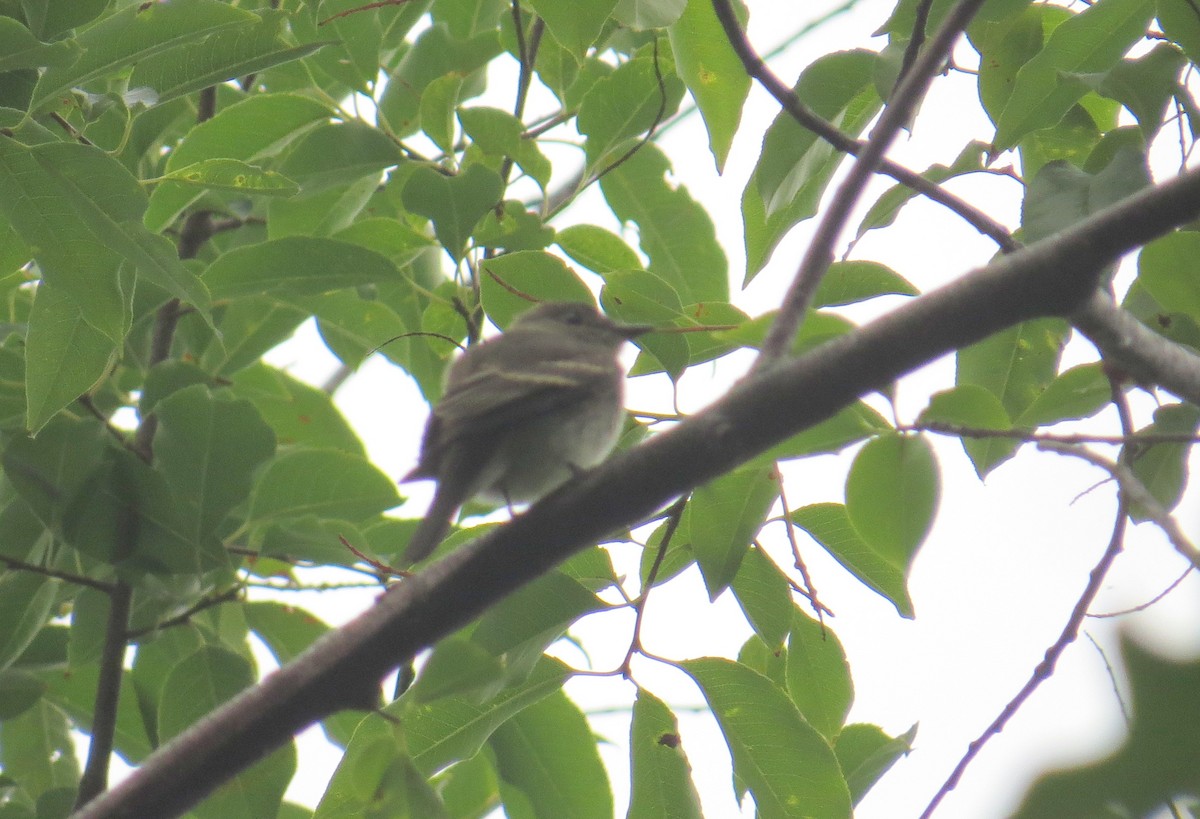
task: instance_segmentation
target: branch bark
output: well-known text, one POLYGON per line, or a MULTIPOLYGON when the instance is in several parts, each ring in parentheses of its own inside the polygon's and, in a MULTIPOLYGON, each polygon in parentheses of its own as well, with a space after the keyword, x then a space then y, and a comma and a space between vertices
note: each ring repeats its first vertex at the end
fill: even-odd
POLYGON ((254 687, 240 694, 153 754, 136 773, 77 813, 81 819, 177 815, 309 724, 344 708, 372 709, 382 676, 578 550, 645 518, 689 490, 753 458, 789 436, 831 416, 862 395, 881 388, 915 368, 1013 324, 1039 316, 1076 314, 1090 299, 1105 265, 1156 236, 1200 216, 1200 170, 1139 193, 1066 231, 1007 256, 815 350, 747 378, 711 407, 563 487, 522 515, 393 588, 369 610, 254 687))

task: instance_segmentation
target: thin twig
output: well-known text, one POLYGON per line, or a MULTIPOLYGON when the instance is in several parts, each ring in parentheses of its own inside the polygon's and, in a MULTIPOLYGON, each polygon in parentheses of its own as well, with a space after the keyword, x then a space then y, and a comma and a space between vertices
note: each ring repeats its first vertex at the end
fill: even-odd
POLYGON ((929 13, 933 3, 932 0, 920 0, 915 10, 915 17, 913 30, 903 56, 901 66, 893 89, 898 89, 901 82, 911 70, 926 38, 929 13))
MULTIPOLYGON (((771 71, 750 44, 733 11, 731 0, 713 0, 714 7, 728 39, 750 76, 759 82, 764 88, 798 124, 814 133, 838 150, 853 156, 859 156, 867 144, 848 135, 804 105, 797 95, 771 71)), ((940 204, 959 216, 981 234, 989 237, 1006 253, 1021 247, 1005 226, 981 211, 918 173, 884 158, 879 166, 880 171, 909 188, 940 204)))
POLYGON ((125 636, 131 640, 153 633, 189 623, 194 616, 203 611, 226 603, 238 600, 242 596, 243 589, 239 584, 217 594, 205 596, 179 615, 167 619, 146 628, 129 630, 125 636))
POLYGON ((0 556, 0 562, 12 570, 29 572, 65 581, 73 584, 87 587, 111 594, 115 588, 115 584, 26 562, 15 558, 0 556))
POLYGON ((1095 619, 1106 619, 1124 616, 1146 610, 1167 597, 1172 592, 1185 580, 1192 574, 1193 567, 1189 566, 1170 584, 1164 589, 1149 600, 1132 607, 1116 611, 1099 613, 1089 613, 1089 617, 1095 619))
POLYGON ((1089 575, 1088 581, 1059 636, 1047 650, 1042 661, 1037 665, 1023 687, 1005 706, 989 726, 973 741, 948 778, 938 790, 921 815, 921 819, 928 819, 941 802, 957 785, 967 768, 991 738, 997 736, 1038 687, 1052 675, 1063 652, 1077 637, 1088 608, 1096 597, 1113 562, 1122 549, 1127 522, 1127 500, 1122 492, 1119 496, 1116 518, 1109 544, 1089 575))
POLYGON ((1200 570, 1200 549, 1190 542, 1183 530, 1166 509, 1155 498, 1129 467, 1099 455, 1081 447, 1058 444, 1054 442, 1042 442, 1038 448, 1082 459, 1108 472, 1131 502, 1139 507, 1139 511, 1162 530, 1175 550, 1191 563, 1192 567, 1200 570))
POLYGON ((1051 442, 1065 445, 1106 444, 1118 446, 1167 443, 1200 444, 1200 436, 1177 433, 1134 433, 1128 436, 1118 435, 1064 434, 1039 433, 1028 429, 991 429, 936 422, 897 425, 898 431, 923 432, 969 438, 998 438, 1019 440, 1034 443, 1051 442))
MULTIPOLYGON (((1084 590, 1078 599, 1058 639, 1050 646, 1024 686, 1004 707, 991 725, 970 744, 967 751, 921 815, 921 819, 928 819, 939 803, 956 785, 967 768, 989 740, 1000 733, 1007 723, 1028 700, 1039 686, 1053 674, 1058 660, 1069 645, 1077 639, 1081 625, 1115 559, 1123 547, 1131 498, 1122 486, 1117 496, 1117 511, 1109 543, 1097 564, 1093 567, 1084 590)), ((1127 398, 1118 382, 1110 377, 1110 390, 1112 402, 1117 410, 1122 432, 1128 436, 1135 430, 1127 398)))
POLYGON ((642 590, 634 606, 636 614, 633 632, 628 650, 624 660, 618 670, 627 680, 631 675, 631 662, 634 654, 645 651, 641 641, 641 630, 649 594, 654 585, 667 551, 681 520, 683 512, 690 496, 686 495, 676 501, 667 511, 666 528, 642 590))
POLYGON ((779 495, 783 512, 783 520, 787 538, 791 547, 795 567, 800 573, 803 585, 803 595, 809 602, 817 616, 823 635, 825 630, 824 617, 825 612, 832 616, 832 611, 827 608, 819 599, 815 588, 801 555, 798 542, 795 533, 782 476, 776 465, 773 469, 773 477, 779 487, 779 495))

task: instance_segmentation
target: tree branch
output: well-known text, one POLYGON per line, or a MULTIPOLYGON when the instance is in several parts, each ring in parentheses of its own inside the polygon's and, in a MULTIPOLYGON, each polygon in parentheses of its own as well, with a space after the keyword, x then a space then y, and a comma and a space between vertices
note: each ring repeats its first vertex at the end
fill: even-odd
MULTIPOLYGON (((730 42, 746 70, 801 126, 813 132, 839 151, 858 157, 865 148, 866 143, 851 137, 804 105, 797 95, 772 72, 751 46, 732 9, 731 0, 713 0, 714 8, 730 42)), ((1005 226, 978 209, 912 170, 884 158, 878 166, 879 170, 904 185, 952 211, 982 234, 992 238, 1003 251, 1010 252, 1020 247, 1005 226)))
POLYGON ((779 311, 766 336, 756 368, 768 367, 786 354, 802 322, 822 277, 833 260, 835 243, 868 181, 878 168, 885 153, 897 134, 911 119, 919 102, 952 47, 984 0, 958 0, 932 39, 897 86, 870 135, 869 139, 833 196, 814 232, 779 311))
POLYGON ((1070 317, 1073 325, 1090 340, 1104 354, 1105 358, 1125 369, 1137 381, 1161 386, 1183 399, 1200 406, 1200 357, 1186 348, 1171 342, 1148 328, 1119 306, 1105 293, 1096 291, 1083 307, 1070 317))
POLYGON ((373 607, 342 628, 325 636, 299 658, 228 702, 154 753, 127 779, 83 808, 77 819, 175 815, 187 810, 216 786, 276 748, 306 726, 343 708, 372 709, 381 677, 423 649, 465 625, 496 602, 581 549, 656 512, 687 491, 736 467, 799 431, 828 418, 864 394, 884 387, 917 367, 1014 324, 1039 316, 1071 314, 1089 299, 1106 264, 1160 234, 1200 216, 1200 171, 1191 171, 1157 187, 1145 189, 1085 221, 911 301, 887 315, 806 354, 750 376, 705 410, 568 483, 505 526, 496 528, 386 592, 373 607))

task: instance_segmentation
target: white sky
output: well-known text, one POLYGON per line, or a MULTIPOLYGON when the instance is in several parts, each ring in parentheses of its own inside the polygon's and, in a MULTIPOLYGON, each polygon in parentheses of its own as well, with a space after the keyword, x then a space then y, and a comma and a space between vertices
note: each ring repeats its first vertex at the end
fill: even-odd
MULTIPOLYGON (((915 564, 909 585, 918 618, 904 622, 887 602, 862 587, 810 540, 800 545, 821 598, 838 615, 829 622, 848 652, 857 695, 850 721, 874 722, 895 735, 920 722, 913 754, 897 763, 858 808, 859 819, 916 817, 972 741, 1023 684, 1059 631, 1111 533, 1114 491, 1108 485, 1086 492, 1103 477, 1093 466, 1028 449, 980 483, 955 440, 935 439, 944 487, 938 519, 915 564)), ((1058 672, 989 745, 935 816, 989 819, 1011 813, 1028 783, 1044 768, 1095 758, 1120 743, 1123 721, 1103 655, 1084 637, 1065 653, 1058 672)), ((730 261, 735 303, 752 314, 774 308, 799 259, 810 226, 801 226, 779 246, 768 269, 742 294, 742 236, 737 204, 777 105, 755 86, 724 177, 716 176, 699 117, 694 116, 661 139, 680 182, 710 211, 730 261)), ((892 228, 867 235, 852 257, 885 262, 925 291, 986 262, 995 248, 938 206, 917 201, 892 228)), ((405 376, 377 355, 342 387, 337 400, 381 468, 397 478, 414 464, 426 407, 405 376)), ((710 605, 695 570, 652 592, 643 637, 650 650, 679 659, 708 655, 734 656, 750 631, 729 594, 710 605)), ((938 79, 911 136, 895 146, 890 156, 915 169, 952 159, 971 138, 988 139, 993 131, 977 105, 972 77, 938 79)), ((1131 527, 1126 548, 1106 582, 1094 610, 1117 610, 1145 602, 1171 583, 1185 566, 1154 528, 1131 527)), ((1200 581, 1193 575, 1165 600, 1121 621, 1153 645, 1181 656, 1200 655, 1200 581)), ((727 751, 709 716, 683 712, 680 729, 708 817, 736 816, 727 751)), ((790 82, 811 59, 836 48, 883 45, 869 36, 891 10, 892 2, 864 0, 856 10, 772 61, 777 74, 790 82)), ((839 501, 850 454, 811 459, 786 467, 791 508, 826 500, 839 501)), ((751 0, 750 37, 764 53, 826 4, 751 0)), ((625 653, 632 618, 620 613, 587 619, 572 631, 588 644, 596 667, 613 667, 625 653)), ((595 717, 621 816, 628 796, 628 716, 595 717)), ((1020 191, 1011 179, 956 180, 952 188, 1014 228, 1017 224, 1020 191)), ((314 805, 338 759, 311 730, 301 744, 302 767, 289 797, 314 805)), ((901 383, 898 405, 902 421, 914 421, 930 393, 953 385, 953 359, 937 361, 901 383)), ((336 366, 308 328, 270 359, 317 384, 336 366)), ((704 701, 681 673, 644 659, 635 665, 636 678, 671 705, 694 706, 704 701)), ((581 678, 567 689, 586 712, 630 704, 633 688, 618 679, 581 678)), ((336 625, 370 605, 374 594, 284 595, 336 625)), ((699 369, 684 380, 683 407, 709 400, 741 370, 736 363, 699 369)), ((577 221, 616 225, 594 192, 555 224, 558 228, 577 221)), ((1116 620, 1089 619, 1084 627, 1115 663, 1116 620)), ((1190 536, 1200 536, 1200 495, 1193 485, 1176 515, 1190 536)), ((640 409, 662 400, 661 386, 638 384, 631 381, 629 406, 640 409)), ((791 563, 779 523, 762 534, 768 549, 785 567, 791 563)), ((631 546, 614 549, 618 569, 636 573, 638 550, 631 546)), ((1095 356, 1087 343, 1072 342, 1067 365, 1095 356)), ((1144 396, 1134 396, 1141 424, 1154 408, 1144 396)), ((417 516, 429 492, 408 486, 417 516)), ((560 655, 580 664, 584 658, 567 647, 560 655)), ((964 46, 961 61, 971 63, 975 54, 964 46)))

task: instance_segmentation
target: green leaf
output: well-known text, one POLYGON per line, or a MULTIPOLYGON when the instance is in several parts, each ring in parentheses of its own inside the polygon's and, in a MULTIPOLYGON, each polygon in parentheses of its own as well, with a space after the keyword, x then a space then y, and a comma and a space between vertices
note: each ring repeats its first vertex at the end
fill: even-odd
POLYGON ((816 730, 806 722, 784 693, 770 680, 745 666, 723 658, 703 658, 682 662, 682 667, 699 685, 729 744, 737 777, 749 787, 761 816, 847 819, 851 815, 849 791, 832 749, 816 730))
POLYGON ((667 27, 676 22, 683 13, 688 0, 619 0, 612 14, 613 18, 622 24, 636 31, 641 31, 667 27))
POLYGON ((432 80, 428 85, 420 100, 419 115, 422 130, 447 156, 455 151, 455 111, 458 105, 463 84, 463 77, 455 71, 432 80))
POLYGON ((577 817, 581 819, 610 819, 614 810, 612 792, 592 732, 584 715, 561 689, 531 705, 497 728, 488 741, 495 754, 497 770, 502 780, 509 786, 519 790, 536 816, 577 817))
POLYGON ((309 194, 362 178, 370 178, 378 182, 384 169, 399 164, 404 157, 396 143, 379 130, 359 121, 326 123, 307 132, 289 152, 280 168, 280 172, 299 183, 304 193, 309 194))
POLYGON ((1157 813, 1157 808, 1181 794, 1193 794, 1200 791, 1200 770, 1192 763, 1200 754, 1200 703, 1194 694, 1200 687, 1200 663, 1175 664, 1153 655, 1127 640, 1122 646, 1123 665, 1127 670, 1131 692, 1129 699, 1133 716, 1128 737, 1120 749, 1099 762, 1044 776, 1028 791, 1019 810, 1013 815, 1022 819, 1057 819, 1068 816, 1147 816, 1157 813))
POLYGON ((493 696, 504 685, 504 668, 502 662, 492 653, 473 641, 453 634, 439 642, 422 667, 420 675, 412 688, 411 696, 418 702, 430 702, 446 696, 473 694, 474 700, 483 701, 493 696))
POLYGON ((698 794, 692 780, 691 769, 681 744, 676 717, 666 705, 644 688, 639 687, 634 704, 630 736, 630 766, 632 777, 630 805, 625 819, 659 819, 664 816, 673 819, 701 819, 703 814, 698 794))
POLYGON ((282 453, 268 463, 260 473, 251 495, 248 518, 257 523, 312 514, 321 517, 344 518, 353 521, 369 518, 396 505, 401 500, 393 482, 363 457, 342 451, 314 449, 309 450, 293 449, 282 453), (321 481, 312 480, 315 475, 321 475, 321 481))
POLYGON ((1024 322, 992 335, 983 341, 959 350, 957 354, 957 383, 980 385, 997 397, 1010 418, 1020 417, 1025 411, 1057 376, 1058 362, 1069 331, 1068 325, 1060 319, 1049 318, 1024 322))
POLYGON ((342 542, 342 537, 359 549, 365 542, 363 532, 358 523, 340 519, 306 515, 301 517, 289 518, 269 526, 263 534, 259 548, 262 555, 278 557, 287 562, 299 560, 339 566, 352 566, 361 561, 342 542))
MULTIPOLYGON (((541 661, 531 677, 520 685, 508 688, 487 703, 477 704, 463 697, 449 697, 425 704, 412 703, 405 698, 387 707, 385 712, 402 718, 409 751, 418 769, 428 776, 456 760, 468 759, 476 754, 497 728, 522 710, 560 690, 568 674, 567 668, 557 660, 546 658, 541 661)), ((379 723, 384 720, 368 718, 360 728, 379 723)))
POLYGON ((1079 365, 1067 370, 1055 378, 1016 421, 1016 427, 1035 427, 1053 424, 1066 420, 1073 420, 1091 417, 1112 401, 1112 387, 1101 363, 1079 365))
POLYGON ((482 92, 482 81, 471 77, 500 53, 501 48, 497 31, 492 28, 469 37, 458 37, 452 34, 445 24, 435 24, 422 32, 413 45, 407 51, 389 78, 379 104, 379 115, 396 136, 408 136, 418 130, 421 98, 428 86, 436 79, 452 73, 464 77, 463 99, 482 92))
POLYGON ((854 803, 858 803, 869 790, 900 757, 908 754, 917 729, 916 724, 903 734, 895 738, 890 737, 875 725, 856 723, 845 727, 839 735, 835 745, 835 752, 846 777, 854 803))
MULTIPOLYGON (((844 158, 824 141, 796 123, 790 114, 781 111, 766 134, 760 159, 743 193, 742 204, 748 262, 746 278, 747 283, 763 268, 777 244, 795 224, 814 215, 831 177, 844 158)), ((855 136, 873 119, 881 104, 875 85, 876 54, 857 50, 830 54, 819 58, 805 69, 795 89, 802 101, 817 114, 837 125, 846 135, 855 136)))
MULTIPOLYGON (((916 191, 905 185, 897 184, 885 192, 870 208, 860 223, 855 238, 860 238, 869 230, 891 226, 904 206, 919 195, 916 191)), ((984 171, 989 146, 979 141, 972 141, 966 145, 949 166, 939 163, 931 166, 921 174, 926 179, 939 185, 958 176, 984 171)), ((900 281, 891 285, 908 289, 896 291, 911 295, 917 294, 913 286, 897 274, 893 274, 900 281)), ((828 273, 822 280, 822 288, 829 277, 828 273)))
MULTIPOLYGON (((317 299, 308 301, 311 311, 318 318, 318 329, 328 349, 351 369, 356 369, 372 354, 379 352, 411 373, 413 349, 421 349, 422 337, 406 336, 410 328, 391 307, 379 300, 362 298, 357 291, 343 290, 325 294, 317 299)), ((438 374, 441 375, 441 362, 438 358, 438 374)))
POLYGON ((291 196, 299 191, 299 186, 292 180, 274 171, 265 171, 261 168, 238 160, 221 158, 205 160, 167 173, 161 179, 212 190, 236 193, 272 196, 291 196))
MULTIPOLYGON (((1164 509, 1171 510, 1179 503, 1188 474, 1187 465, 1193 447, 1186 443, 1159 443, 1133 455, 1132 472, 1164 509)), ((1191 404, 1174 404, 1161 407, 1154 412, 1154 422, 1139 432, 1152 434, 1195 436, 1200 423, 1200 409, 1191 404)), ((1135 504, 1130 516, 1136 521, 1147 520, 1146 511, 1135 504)))
POLYGON ((162 3, 131 5, 105 18, 83 31, 75 40, 85 50, 80 59, 65 67, 51 67, 39 79, 31 109, 37 109, 66 91, 150 58, 159 53, 184 44, 198 42, 224 29, 258 21, 254 14, 215 0, 192 0, 187 3, 162 3))
POLYGON ((510 252, 526 250, 539 250, 553 243, 555 233, 554 229, 546 225, 538 213, 527 209, 517 200, 508 200, 488 212, 473 234, 477 246, 490 249, 502 248, 510 252))
MULTIPOLYGON (((215 645, 205 645, 173 667, 165 682, 159 707, 158 724, 163 738, 173 737, 254 682, 254 671, 249 662, 239 654, 215 645)), ((295 770, 295 746, 289 743, 232 780, 224 784, 194 810, 199 817, 258 816, 275 815, 282 800, 283 794, 295 770)))
POLYGON ((195 573, 227 565, 228 559, 216 539, 195 540, 191 535, 190 523, 162 474, 148 466, 136 456, 125 450, 108 449, 101 464, 92 471, 64 514, 63 536, 76 550, 105 562, 117 564, 130 573, 195 573))
POLYGON ((122 341, 128 321, 128 284, 117 279, 116 267, 122 260, 136 267, 140 274, 206 314, 210 305, 205 286, 179 261, 177 252, 165 238, 149 233, 140 223, 148 202, 137 181, 120 163, 95 147, 69 143, 49 143, 27 149, 10 139, 0 138, 0 208, 7 213, 22 239, 34 248, 45 277, 73 299, 89 323, 116 342, 122 341))
POLYGON ((892 435, 870 440, 855 458, 846 481, 846 510, 855 529, 876 552, 887 557, 894 567, 908 567, 932 525, 940 493, 939 473, 931 445, 922 436, 892 435))
POLYGON ((1156 10, 1158 22, 1167 38, 1180 46, 1192 61, 1200 59, 1200 18, 1197 17, 1195 8, 1186 0, 1158 0, 1156 10))
MULTIPOLYGON (((940 424, 979 430, 1008 430, 1014 425, 996 396, 984 387, 973 384, 961 384, 951 389, 935 393, 919 417, 921 424, 940 424)), ((1012 456, 1020 445, 1020 441, 999 437, 976 437, 965 435, 960 440, 979 477, 984 477, 994 468, 1012 456)))
MULTIPOLYGON (((283 302, 261 297, 246 297, 232 300, 216 311, 216 322, 221 335, 215 337, 200 357, 199 363, 203 370, 219 377, 228 377, 257 362, 264 354, 292 336, 297 327, 310 315, 308 311, 283 302)), ((144 412, 148 410, 143 400, 138 407, 144 412)))
POLYGON ((76 789, 80 772, 70 725, 62 711, 43 699, 17 717, 0 723, 0 764, 7 778, 19 783, 23 792, 34 798, 58 788, 76 789))
POLYGON ((367 284, 379 284, 395 281, 400 275, 393 263, 379 254, 358 245, 332 239, 292 236, 232 249, 219 256, 206 270, 203 278, 216 298, 227 299, 269 294, 292 297, 317 294, 367 284))
POLYGON ((1025 135, 1037 130, 1054 126, 1085 91, 1077 84, 1060 82, 1062 73, 1089 73, 1105 71, 1113 67, 1136 41, 1143 36, 1154 10, 1154 0, 1099 0, 1056 28, 1041 51, 1017 72, 1012 93, 997 122, 997 129, 993 144, 996 151, 1014 147, 1025 135))
POLYGON ((831 742, 838 738, 854 698, 853 686, 845 653, 835 633, 826 626, 796 610, 792 621, 787 653, 786 676, 788 693, 805 720, 831 742))
POLYGON ((275 453, 275 436, 249 401, 215 397, 203 385, 194 385, 174 393, 159 403, 155 411, 159 424, 154 442, 155 460, 181 503, 190 526, 190 536, 197 541, 215 531, 231 509, 244 501, 250 492, 252 475, 258 466, 275 453))
MULTIPOLYGON (((249 97, 220 111, 212 118, 193 127, 167 157, 166 171, 170 173, 210 159, 231 159, 248 162, 276 155, 290 142, 316 123, 327 121, 330 115, 330 108, 315 100, 294 94, 262 94, 249 97)), ((158 185, 151 195, 144 221, 150 230, 161 231, 200 194, 194 188, 173 182, 158 185)))
POLYGON ((71 619, 70 640, 68 644, 68 661, 73 671, 86 665, 99 663, 106 635, 110 605, 108 593, 94 588, 84 587, 75 595, 71 608, 71 619))
POLYGON ((236 78, 256 74, 277 65, 304 58, 332 42, 314 42, 297 45, 290 44, 280 31, 287 17, 281 12, 269 9, 261 9, 262 19, 239 24, 200 42, 193 42, 138 60, 128 82, 130 88, 139 89, 147 87, 155 90, 157 105, 236 78))
POLYGON ((0 672, 0 723, 9 720, 19 715, 35 705, 45 692, 46 686, 38 677, 29 672, 17 669, 8 669, 0 672))
POLYGON ((838 414, 807 429, 787 439, 752 461, 752 463, 766 463, 803 457, 814 454, 837 452, 852 444, 892 428, 891 424, 874 409, 862 402, 858 402, 842 410, 838 414))
POLYGON ((693 549, 711 601, 715 600, 732 582, 752 540, 756 537, 778 495, 778 487, 771 467, 743 467, 716 479, 696 489, 683 514, 677 537, 685 538, 693 549))
POLYGON ((1067 8, 1038 4, 1029 4, 1018 14, 993 21, 974 20, 968 29, 968 37, 980 55, 978 88, 980 100, 989 118, 996 123, 1012 95, 1017 72, 1043 48, 1045 38, 1058 25, 1073 16, 1067 8))
POLYGON ((495 108, 473 107, 459 110, 458 115, 464 131, 473 140, 474 146, 488 155, 510 157, 544 190, 549 183, 552 169, 551 164, 539 149, 535 140, 523 137, 525 128, 521 121, 509 113, 495 108))
POLYGON ((76 301, 44 281, 37 289, 29 322, 26 358, 26 403, 25 425, 30 432, 37 432, 61 410, 92 389, 106 376, 118 348, 107 336, 85 320, 76 301))
POLYGON ((546 25, 554 39, 578 60, 582 59, 589 46, 594 43, 617 4, 617 0, 599 0, 583 4, 567 0, 532 0, 531 4, 537 15, 546 21, 546 25))
POLYGON ((622 64, 612 73, 596 82, 583 98, 577 119, 577 129, 586 136, 587 173, 596 175, 626 154, 631 146, 630 141, 660 123, 677 109, 683 92, 683 83, 674 75, 662 76, 653 59, 640 57, 622 64))
POLYGON ((35 436, 13 436, 7 441, 3 454, 3 464, 6 475, 13 487, 28 504, 31 511, 47 528, 58 529, 63 511, 80 491, 89 475, 102 461, 106 448, 106 432, 93 420, 83 420, 65 415, 56 418, 35 436))
POLYGON ((1032 242, 1048 237, 1115 203, 1151 183, 1145 152, 1130 148, 1120 148, 1104 168, 1094 175, 1063 161, 1057 161, 1043 166, 1029 184, 1022 205, 1022 231, 1024 241, 1032 242))
MULTIPOLYGON (((629 323, 641 323, 659 327, 682 324, 691 325, 684 313, 680 294, 663 278, 647 270, 635 269, 607 273, 600 298, 607 312, 629 323)), ((632 370, 635 375, 651 372, 664 371, 673 378, 678 378, 689 364, 688 344, 681 335, 669 333, 651 333, 639 338, 638 345, 653 358, 655 362, 647 362, 640 357, 632 370)))
POLYGON ((501 328, 506 328, 517 315, 529 309, 531 302, 511 291, 513 290, 531 297, 537 301, 565 301, 593 303, 592 293, 582 279, 556 256, 542 251, 518 251, 483 261, 480 265, 480 295, 483 306, 489 318, 501 328))
POLYGON ((556 232, 555 242, 570 259, 600 275, 620 270, 633 270, 641 267, 641 262, 636 252, 619 236, 596 225, 582 224, 570 226, 556 232))
POLYGON ((1177 231, 1155 240, 1143 247, 1138 259, 1138 283, 1164 308, 1185 314, 1194 321, 1200 322, 1200 272, 1193 263, 1200 251, 1200 234, 1189 231, 1177 231))
POLYGON ((764 552, 756 546, 747 552, 732 582, 732 589, 736 600, 756 632, 769 647, 780 647, 791 626, 793 609, 790 586, 786 577, 764 552))
POLYGON ((33 572, 10 571, 0 575, 0 670, 7 669, 20 656, 51 617, 51 612, 62 582, 33 572))
MULTIPOLYGON (((41 677, 46 685, 46 700, 66 713, 80 731, 91 732, 95 712, 96 693, 100 682, 100 671, 96 663, 72 666, 68 672, 49 670, 42 673, 41 677)), ((118 702, 113 738, 115 751, 130 763, 137 764, 148 756, 154 749, 147 732, 144 715, 134 697, 124 695, 133 688, 130 672, 121 672, 122 695, 118 702)), ((102 619, 99 628, 104 629, 105 623, 102 619)))
POLYGON ((7 72, 23 68, 35 68, 53 66, 64 68, 80 57, 81 50, 77 43, 72 40, 64 40, 53 43, 44 43, 36 37, 23 25, 10 17, 1 17, 0 22, 0 72, 7 72))
POLYGON ((168 739, 177 735, 222 703, 254 683, 254 672, 249 662, 239 654, 215 645, 207 645, 199 648, 173 668, 165 683, 159 708, 158 723, 163 739, 168 739))
POLYGON ((793 510, 791 520, 806 531, 841 564, 870 588, 891 602, 902 617, 911 619, 914 615, 913 605, 906 588, 906 566, 893 562, 893 556, 878 553, 856 531, 844 506, 832 503, 820 503, 793 510))
POLYGON ((1087 75, 1077 75, 1087 86, 1112 99, 1120 101, 1135 117, 1146 140, 1150 141, 1162 126, 1167 104, 1177 88, 1178 76, 1186 61, 1185 56, 1175 47, 1161 42, 1149 52, 1139 58, 1122 60, 1106 73, 1087 75))
POLYGON ((363 444, 337 408, 328 394, 264 364, 258 363, 239 371, 233 378, 233 393, 252 402, 259 414, 274 430, 277 441, 282 445, 299 445, 311 448, 335 448, 357 456, 365 455, 363 444))
POLYGON ((718 172, 722 171, 740 120, 742 108, 750 88, 750 79, 740 59, 731 47, 711 4, 705 0, 689 0, 680 18, 669 27, 668 32, 678 71, 699 107, 709 134, 709 144, 718 172))
POLYGON ((402 195, 405 207, 415 213, 428 217, 433 223, 437 239, 456 262, 462 258, 467 239, 485 214, 498 203, 503 192, 503 182, 497 173, 481 165, 472 165, 459 174, 447 176, 427 166, 417 167, 406 182, 402 195))
POLYGON ((56 3, 43 0, 39 2, 25 2, 21 4, 27 23, 38 38, 48 41, 55 38, 62 33, 92 21, 106 10, 109 4, 109 0, 76 0, 70 3, 56 3))
POLYGON ((830 265, 818 288, 813 300, 813 307, 839 306, 868 300, 883 295, 918 295, 919 291, 903 277, 885 265, 868 261, 840 261, 830 265))
POLYGON ((471 631, 471 640, 496 657, 506 655, 506 671, 511 679, 520 677, 540 659, 545 648, 559 638, 569 626, 585 614, 603 610, 606 605, 578 581, 558 571, 553 571, 520 589, 489 610, 471 631))
POLYGON ((725 253, 716 240, 715 229, 709 216, 683 187, 667 182, 666 175, 671 171, 670 162, 657 146, 645 143, 634 155, 601 178, 601 189, 615 215, 623 222, 633 222, 638 226, 640 246, 650 260, 649 269, 672 287, 684 303, 725 302, 729 300, 728 265, 725 253))

